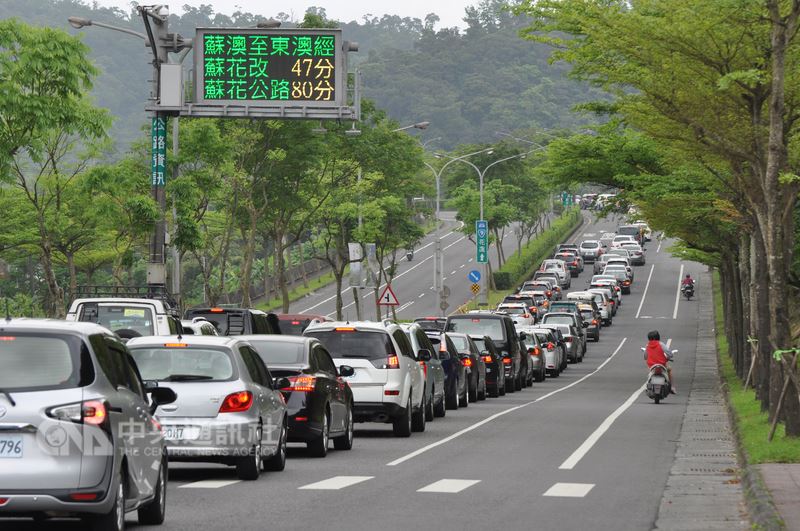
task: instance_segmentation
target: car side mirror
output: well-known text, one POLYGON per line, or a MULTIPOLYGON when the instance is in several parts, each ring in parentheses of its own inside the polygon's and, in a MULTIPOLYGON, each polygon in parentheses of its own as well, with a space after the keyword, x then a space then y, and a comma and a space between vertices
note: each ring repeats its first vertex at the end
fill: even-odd
POLYGON ((341 365, 338 370, 339 376, 346 377, 352 376, 356 373, 353 367, 346 365, 341 365))
POLYGON ((284 377, 278 377, 274 379, 274 388, 279 390, 282 389, 287 388, 291 386, 291 383, 288 378, 284 377))
POLYGON ((177 399, 177 395, 171 388, 165 387, 156 387, 148 390, 148 394, 150 394, 151 400, 150 409, 150 413, 154 414, 156 410, 159 406, 169 404, 175 402, 177 399))
POLYGON ((421 361, 426 362, 431 360, 432 358, 431 352, 427 349, 420 349, 418 352, 417 357, 419 361, 421 361))

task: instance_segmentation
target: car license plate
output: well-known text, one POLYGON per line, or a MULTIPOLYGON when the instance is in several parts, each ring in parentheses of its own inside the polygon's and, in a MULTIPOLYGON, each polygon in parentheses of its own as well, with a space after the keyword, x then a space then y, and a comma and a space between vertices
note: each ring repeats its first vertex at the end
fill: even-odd
POLYGON ((167 427, 164 427, 162 431, 165 439, 170 440, 193 440, 198 438, 199 434, 199 428, 192 426, 171 426, 167 427))
POLYGON ((0 436, 0 458, 23 458, 23 440, 21 435, 6 435, 4 436, 0 436))

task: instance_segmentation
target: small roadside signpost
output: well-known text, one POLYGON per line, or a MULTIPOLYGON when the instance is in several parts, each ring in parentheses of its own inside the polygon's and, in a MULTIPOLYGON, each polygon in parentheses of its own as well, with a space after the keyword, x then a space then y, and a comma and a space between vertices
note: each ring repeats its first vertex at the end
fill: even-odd
POLYGON ((399 302, 396 296, 391 287, 388 283, 379 297, 378 305, 387 307, 387 318, 389 318, 389 311, 390 307, 394 307, 399 306, 399 302))

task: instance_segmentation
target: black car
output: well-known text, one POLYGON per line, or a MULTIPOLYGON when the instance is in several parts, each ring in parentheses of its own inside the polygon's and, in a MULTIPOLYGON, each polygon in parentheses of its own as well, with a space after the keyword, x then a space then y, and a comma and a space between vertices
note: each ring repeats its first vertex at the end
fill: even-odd
POLYGON ((521 357, 522 363, 523 387, 532 387, 535 377, 532 359, 528 353, 528 348, 524 340, 527 334, 525 333, 520 333, 519 336, 520 348, 522 355, 521 357))
POLYGON ((438 350, 438 356, 445 374, 445 404, 447 409, 458 409, 458 407, 467 407, 468 403, 468 390, 466 368, 463 364, 456 348, 452 340, 446 334, 435 331, 425 331, 434 347, 438 350))
POLYGON ((429 330, 443 332, 445 325, 447 319, 443 317, 429 316, 415 319, 414 322, 418 324, 423 330, 427 331, 429 330))
POLYGON ((184 318, 190 320, 196 317, 203 317, 214 325, 220 335, 226 336, 260 334, 281 334, 278 316, 272 313, 266 313, 260 310, 244 308, 211 307, 209 308, 194 308, 186 311, 184 318))
POLYGON ((456 347, 467 372, 469 401, 473 402, 486 399, 486 365, 481 355, 480 350, 471 338, 467 334, 451 333, 449 335, 456 347))
POLYGON ((492 340, 489 336, 484 336, 472 335, 470 336, 480 352, 485 365, 487 390, 490 397, 498 397, 506 394, 506 385, 505 372, 502 355, 497 349, 492 340))
POLYGON ((337 369, 329 353, 318 339, 310 337, 253 335, 245 337, 267 366, 272 376, 277 378, 286 377, 291 385, 281 390, 287 404, 289 442, 305 442, 311 455, 323 458, 327 453, 329 439, 333 439, 335 449, 350 450, 353 444, 353 395, 349 385, 340 376, 353 376, 354 369, 345 365, 337 369))
POLYGON ((514 385, 508 385, 506 391, 511 392, 522 389, 524 376, 519 338, 512 320, 510 316, 503 314, 481 313, 470 313, 468 314, 452 315, 447 318, 446 332, 459 332, 478 336, 488 335, 493 341, 498 350, 502 353, 506 379, 511 381, 514 385))

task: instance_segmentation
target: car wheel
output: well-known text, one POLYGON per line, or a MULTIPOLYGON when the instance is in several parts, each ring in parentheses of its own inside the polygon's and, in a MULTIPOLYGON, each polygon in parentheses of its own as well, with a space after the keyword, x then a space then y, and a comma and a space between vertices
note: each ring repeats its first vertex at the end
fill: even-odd
POLYGON ((427 399, 423 392, 423 401, 419 408, 416 412, 412 412, 412 430, 415 432, 425 432, 426 419, 427 399))
POLYGON ((452 391, 446 394, 445 399, 445 404, 447 409, 454 410, 458 409, 458 402, 457 385, 452 387, 452 391))
POLYGON ((478 383, 477 372, 475 375, 474 383, 471 383, 469 387, 468 396, 469 402, 476 402, 478 399, 478 383))
POLYGON ((124 472, 120 472, 117 488, 113 504, 111 510, 106 514, 88 516, 88 522, 92 531, 124 531, 125 527, 125 512, 124 508, 127 491, 126 486, 126 476, 124 472))
POLYGON ((286 420, 284 419, 279 437, 278 447, 274 455, 264 461, 264 469, 272 471, 281 471, 285 469, 288 432, 286 420))
POLYGON ((485 379, 482 387, 482 391, 478 393, 478 400, 486 400, 487 396, 487 386, 485 381, 485 379))
POLYGON ((407 403, 402 413, 393 419, 393 432, 396 437, 408 437, 411 435, 412 427, 412 421, 411 400, 410 396, 407 403))
POLYGON ((426 421, 433 421, 435 416, 435 410, 434 412, 435 406, 435 388, 432 388, 430 398, 426 400, 425 417, 426 421))
POLYGON ((257 428, 256 435, 257 442, 250 450, 247 456, 237 458, 236 463, 236 468, 237 476, 242 480, 257 480, 260 475, 262 466, 261 459, 261 454, 262 450, 261 443, 261 428, 257 428))
POLYGON ((516 385, 513 379, 506 377, 505 382, 505 389, 506 393, 514 393, 516 390, 516 385))
POLYGON ((159 472, 158 482, 156 486, 154 498, 152 501, 138 509, 138 520, 140 525, 161 525, 165 519, 166 498, 167 484, 167 472, 168 466, 167 459, 163 458, 159 472))
POLYGON ((353 446, 354 436, 354 423, 352 409, 352 404, 350 404, 348 408, 348 413, 346 430, 345 434, 333 440, 335 450, 351 450, 353 446))
POLYGON ((464 408, 468 407, 469 401, 469 382, 465 382, 463 394, 458 397, 458 406, 464 408))
POLYGON ((434 416, 440 418, 446 416, 446 410, 445 397, 443 396, 438 403, 434 405, 434 416))
POLYGON ((521 391, 523 387, 522 375, 518 375, 514 382, 514 387, 515 391, 521 391))
POLYGON ((322 426, 320 436, 313 440, 307 443, 307 448, 310 455, 314 457, 324 457, 327 455, 329 439, 330 422, 329 415, 329 411, 326 405, 322 420, 322 426))

